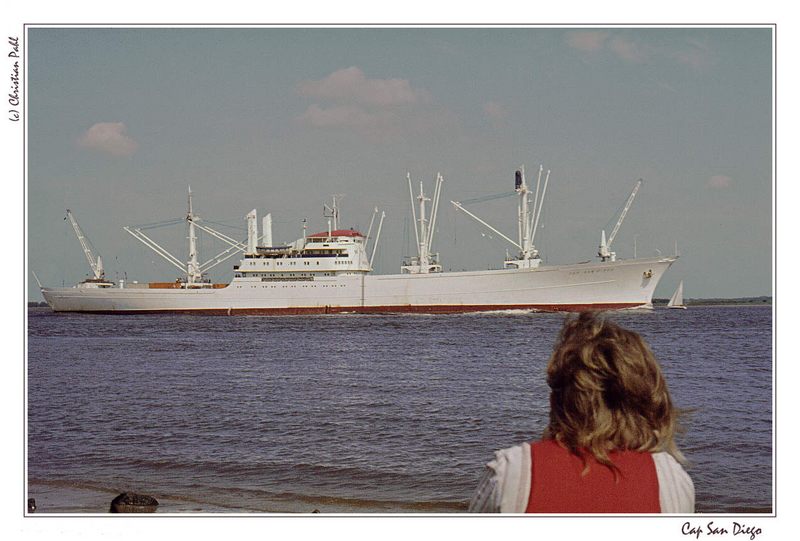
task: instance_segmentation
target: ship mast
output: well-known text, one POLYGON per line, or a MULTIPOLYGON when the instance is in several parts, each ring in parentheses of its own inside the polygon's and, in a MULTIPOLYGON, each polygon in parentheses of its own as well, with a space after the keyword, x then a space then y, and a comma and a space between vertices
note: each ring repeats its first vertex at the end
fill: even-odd
POLYGON ((541 261, 535 247, 534 242, 542 210, 543 203, 549 181, 550 171, 547 171, 543 186, 541 182, 543 167, 540 165, 535 194, 535 198, 531 206, 530 201, 530 192, 525 178, 524 165, 515 172, 515 190, 519 197, 518 204, 518 242, 513 240, 465 208, 460 202, 450 201, 454 206, 520 250, 516 259, 506 259, 504 266, 508 268, 537 268, 541 261))
POLYGON ((519 196, 518 212, 520 260, 527 262, 538 256, 538 252, 535 248, 534 242, 543 203, 549 180, 550 171, 547 172, 543 188, 540 193, 543 168, 540 164, 532 210, 530 206, 530 191, 527 186, 524 166, 515 172, 515 190, 519 196))
POLYGON ((426 215, 426 202, 431 200, 425 197, 423 189, 423 184, 420 180, 420 190, 417 199, 419 206, 419 236, 418 253, 420 270, 421 274, 427 272, 427 270, 422 270, 428 268, 430 254, 428 249, 427 238, 428 233, 426 228, 427 224, 426 215))
POLYGON ((414 197, 410 174, 408 172, 407 179, 412 205, 412 215, 414 222, 415 238, 417 242, 417 257, 413 258, 411 264, 402 266, 402 271, 414 274, 425 274, 433 272, 441 272, 441 267, 438 263, 438 254, 434 254, 431 250, 435 231, 435 225, 443 180, 442 174, 437 173, 433 198, 426 197, 422 181, 420 181, 419 194, 414 197), (426 216, 427 202, 432 202, 430 220, 426 216), (419 208, 419 218, 415 209, 414 200, 416 200, 419 208))
POLYGON ((332 207, 324 203, 323 216, 324 217, 328 218, 328 231, 330 237, 332 232, 339 229, 339 210, 337 204, 337 199, 344 196, 341 194, 332 194, 332 207))
POLYGON ((125 226, 123 229, 179 270, 186 273, 186 285, 193 285, 202 284, 202 275, 240 252, 244 252, 248 247, 248 243, 234 239, 201 223, 200 217, 193 212, 192 192, 189 186, 188 199, 188 210, 185 219, 146 225, 134 226, 125 226), (151 229, 179 223, 184 221, 188 222, 188 261, 184 262, 175 256, 144 233, 142 229, 151 229), (198 261, 197 239, 197 228, 226 243, 229 247, 202 264, 198 261))
POLYGON ((198 217, 193 212, 191 187, 189 185, 188 196, 188 211, 186 219, 189 226, 188 243, 189 241, 189 260, 187 263, 187 283, 191 285, 201 281, 202 278, 197 257, 197 247, 196 242, 197 240, 195 228, 195 221, 198 217))

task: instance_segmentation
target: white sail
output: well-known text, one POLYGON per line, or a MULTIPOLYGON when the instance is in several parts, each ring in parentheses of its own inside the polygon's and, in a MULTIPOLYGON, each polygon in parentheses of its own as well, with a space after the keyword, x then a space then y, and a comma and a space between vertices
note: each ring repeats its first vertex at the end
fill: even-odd
POLYGON ((683 294, 683 281, 681 281, 672 296, 667 306, 670 308, 680 308, 684 309, 687 307, 684 305, 683 294))

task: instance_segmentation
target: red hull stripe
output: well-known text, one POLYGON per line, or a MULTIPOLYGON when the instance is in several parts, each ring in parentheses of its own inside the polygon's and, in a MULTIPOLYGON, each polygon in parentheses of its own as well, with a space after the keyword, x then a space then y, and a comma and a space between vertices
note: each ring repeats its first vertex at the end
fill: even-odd
POLYGON ((193 309, 133 310, 81 310, 75 312, 103 314, 145 314, 168 313, 208 315, 289 315, 355 313, 365 314, 408 313, 448 314, 456 313, 513 310, 532 310, 546 312, 569 312, 614 310, 644 306, 640 303, 604 303, 602 304, 575 304, 563 305, 559 304, 513 305, 406 305, 384 306, 330 306, 308 307, 272 308, 193 309))

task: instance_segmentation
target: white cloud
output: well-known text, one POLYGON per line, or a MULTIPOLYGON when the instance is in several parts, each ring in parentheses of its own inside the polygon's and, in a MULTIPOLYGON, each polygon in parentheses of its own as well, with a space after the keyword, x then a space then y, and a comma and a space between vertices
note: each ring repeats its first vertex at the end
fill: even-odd
POLYGON ((129 156, 136 152, 138 148, 138 143, 126 134, 127 129, 124 123, 118 122, 102 122, 92 125, 78 140, 78 145, 83 148, 91 149, 111 154, 117 156, 129 156))
POLYGON ((493 101, 490 101, 484 104, 483 109, 484 114, 491 124, 496 127, 502 126, 509 117, 509 112, 506 106, 501 103, 493 101))
POLYGON ((722 175, 715 175, 710 178, 707 182, 707 186, 711 188, 718 189, 724 189, 729 188, 732 184, 732 180, 730 177, 722 175))
POLYGON ((337 70, 322 80, 301 82, 298 86, 298 90, 301 95, 319 100, 379 107, 412 104, 427 101, 427 94, 423 91, 412 88, 408 80, 396 78, 388 79, 368 79, 360 68, 353 67, 337 70))
POLYGON ((439 123, 438 127, 445 128, 453 125, 453 119, 447 112, 436 106, 427 91, 413 87, 408 80, 399 78, 379 79, 369 79, 359 67, 350 67, 336 71, 321 80, 304 81, 297 86, 297 94, 315 100, 297 119, 300 124, 317 128, 344 128, 354 130, 368 136, 378 136, 402 133, 416 133, 432 127, 432 119, 439 123))
POLYGON ((619 36, 614 36, 608 43, 608 49, 618 57, 626 61, 633 62, 641 62, 646 59, 648 55, 644 47, 636 42, 619 36))
POLYGON ((655 44, 632 39, 623 34, 596 30, 566 31, 564 38, 567 45, 572 48, 590 55, 608 53, 625 62, 638 63, 657 58, 688 66, 694 69, 704 68, 711 61, 712 53, 707 44, 699 40, 689 39, 682 42, 675 42, 668 44, 655 44))
POLYGON ((605 46, 605 42, 609 35, 607 32, 590 30, 592 31, 571 31, 566 33, 565 37, 567 44, 571 47, 582 51, 589 52, 599 51, 605 46))
POLYGON ((613 35, 608 32, 593 30, 573 31, 565 33, 565 42, 572 48, 587 53, 594 54, 602 52, 607 52, 625 61, 632 62, 640 62, 648 57, 647 48, 641 44, 618 34, 613 35))
POLYGON ((393 115, 389 112, 371 112, 357 106, 343 105, 336 105, 325 108, 317 104, 313 104, 298 118, 300 122, 319 128, 332 127, 374 128, 391 123, 393 115))
POLYGON ((700 69, 711 63, 712 53, 710 48, 706 43, 696 40, 687 40, 686 46, 671 53, 672 57, 678 62, 682 64, 687 65, 695 69, 700 69))

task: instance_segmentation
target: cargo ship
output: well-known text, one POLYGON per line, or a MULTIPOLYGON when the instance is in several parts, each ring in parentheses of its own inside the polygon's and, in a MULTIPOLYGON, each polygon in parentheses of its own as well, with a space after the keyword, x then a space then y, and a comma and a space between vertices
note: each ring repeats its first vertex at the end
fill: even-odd
POLYGON ((652 296, 664 273, 679 256, 622 259, 609 249, 642 182, 638 180, 610 236, 603 231, 596 261, 561 265, 544 265, 534 242, 550 172, 543 178, 540 166, 535 190, 528 187, 523 166, 515 172, 514 192, 508 194, 517 196, 517 241, 491 226, 458 201, 450 203, 517 248, 517 252, 503 261, 503 269, 446 272, 432 248, 443 178, 438 174, 431 198, 425 194, 422 181, 415 196, 411 176, 407 175, 417 254, 402 262, 399 274, 374 274, 372 265, 385 214, 381 214, 374 240, 371 234, 378 209, 374 213, 367 233, 340 227, 336 197, 330 206, 325 205, 326 230, 304 235, 288 245, 272 245, 271 215, 264 216, 260 233, 255 209, 247 215, 247 240, 239 242, 210 228, 193 213, 191 188, 188 199, 188 260, 185 264, 148 237, 141 226, 124 229, 182 271, 183 276, 174 282, 137 283, 107 280, 75 220, 73 225, 95 276, 72 287, 40 287, 46 301, 54 311, 113 314, 183 313, 218 315, 258 315, 360 313, 450 313, 505 310, 568 311, 652 308, 652 296), (198 228, 226 242, 230 248, 205 263, 199 264, 196 237, 198 228), (212 267, 238 254, 243 254, 230 283, 212 283, 205 274, 212 267))

